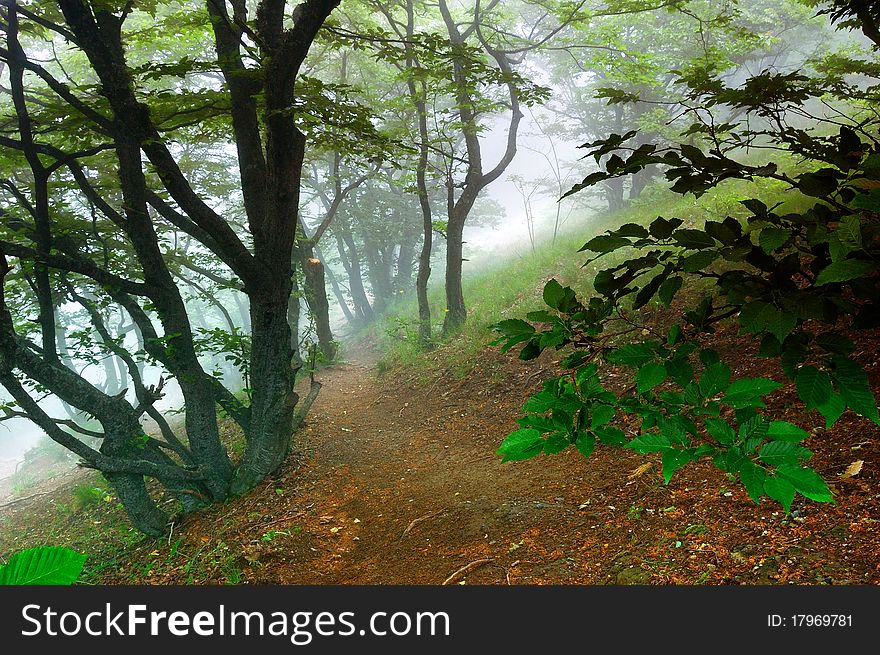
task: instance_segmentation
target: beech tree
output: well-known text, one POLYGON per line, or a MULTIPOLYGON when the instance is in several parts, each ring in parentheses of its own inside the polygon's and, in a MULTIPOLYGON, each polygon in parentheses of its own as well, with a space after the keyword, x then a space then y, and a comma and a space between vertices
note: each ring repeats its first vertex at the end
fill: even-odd
POLYGON ((318 114, 301 95, 297 76, 319 29, 340 0, 307 0, 293 7, 282 0, 260 0, 252 16, 245 0, 209 0, 197 11, 187 5, 79 0, 34 3, 0 0, 0 28, 5 36, 0 61, 8 69, 10 103, 2 104, 0 143, 7 168, 3 173, 4 225, 0 248, 0 381, 25 415, 57 442, 75 452, 86 466, 99 469, 113 486, 135 527, 148 534, 161 535, 168 520, 148 490, 145 478, 155 479, 188 510, 246 491, 279 466, 288 453, 292 435, 318 390, 315 383, 303 403, 293 389, 296 378, 287 313, 306 137, 297 122, 304 106, 318 114), (249 403, 239 399, 204 369, 198 359, 192 321, 171 267, 167 231, 171 226, 221 262, 248 298, 251 331, 249 403), (145 352, 179 383, 185 402, 185 437, 164 425, 160 436, 146 436, 139 421, 161 395, 164 379, 143 380, 135 361, 108 330, 103 340, 125 362, 133 393, 109 395, 65 363, 56 341, 56 309, 72 301, 91 313, 96 331, 106 330, 99 307, 112 305, 125 313, 143 337, 145 352), (177 161, 178 141, 207 135, 230 144, 222 156, 236 153, 245 221, 243 233, 228 217, 231 207, 215 201, 194 175, 186 176, 177 161), (213 51, 213 57, 132 64, 134 47, 149 33, 161 39, 157 24, 194 44, 194 52, 213 51), (48 392, 99 421, 100 447, 94 448, 41 407, 37 396, 48 392), (242 429, 247 443, 240 461, 233 465, 218 435, 218 411, 226 412, 242 429))

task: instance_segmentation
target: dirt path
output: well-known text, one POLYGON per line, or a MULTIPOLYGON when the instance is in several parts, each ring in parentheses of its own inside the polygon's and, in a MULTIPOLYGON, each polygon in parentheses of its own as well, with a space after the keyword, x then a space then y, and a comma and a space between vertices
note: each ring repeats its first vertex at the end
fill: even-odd
MULTIPOLYGON (((305 567, 300 557, 285 562, 287 552, 254 581, 292 583, 441 583, 463 566, 486 559, 461 579, 490 583, 505 583, 511 575, 523 578, 524 559, 517 554, 530 536, 538 535, 546 522, 553 524, 564 518, 583 524, 591 517, 577 509, 583 494, 565 494, 566 485, 541 467, 531 467, 530 475, 501 464, 494 454, 499 437, 498 423, 514 427, 515 408, 492 387, 474 390, 470 384, 437 382, 432 388, 408 388, 405 381, 379 379, 368 361, 340 365, 323 375, 324 388, 312 411, 306 431, 303 466, 289 477, 293 495, 308 498, 310 507, 297 517, 298 535, 309 533, 313 556, 305 567)), ((570 563, 551 561, 558 582, 570 563)), ((583 482, 575 476, 569 483, 583 482)))

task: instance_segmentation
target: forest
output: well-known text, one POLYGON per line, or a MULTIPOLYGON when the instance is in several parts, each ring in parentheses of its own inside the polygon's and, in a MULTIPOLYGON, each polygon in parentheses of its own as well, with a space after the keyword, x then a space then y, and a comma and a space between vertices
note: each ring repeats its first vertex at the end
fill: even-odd
POLYGON ((0 0, 0 582, 88 580, 92 584, 402 583, 445 584, 878 584, 880 321, 880 3, 857 0, 165 0, 0 0))

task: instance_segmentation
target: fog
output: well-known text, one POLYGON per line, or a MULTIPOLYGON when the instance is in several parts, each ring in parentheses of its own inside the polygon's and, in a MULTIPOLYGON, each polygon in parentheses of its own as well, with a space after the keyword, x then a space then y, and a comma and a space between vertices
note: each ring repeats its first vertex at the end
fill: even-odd
MULTIPOLYGON (((551 111, 537 107, 525 109, 517 142, 517 155, 501 177, 482 192, 501 209, 500 214, 482 222, 480 212, 476 210, 464 230, 466 274, 486 264, 513 257, 527 257, 536 244, 550 237, 555 229, 582 230, 586 239, 590 238, 590 217, 610 208, 602 195, 585 192, 560 202, 559 197, 587 173, 596 169, 593 161, 583 162, 584 151, 577 146, 600 135, 607 135, 616 129, 604 103, 597 103, 592 124, 580 124, 568 117, 564 120, 551 111)), ((10 476, 44 435, 42 431, 26 419, 15 417, 0 422, 0 479, 10 476)), ((239 330, 247 331, 247 319, 241 315, 241 303, 247 299, 237 291, 225 289, 216 296, 229 312, 223 316, 216 306, 199 299, 193 289, 187 289, 190 309, 200 316, 199 325, 205 328, 228 328, 231 319, 239 330)), ((541 83, 550 87, 551 103, 558 103, 570 98, 583 85, 594 82, 599 73, 579 71, 574 62, 568 62, 572 69, 566 84, 551 85, 551 69, 561 63, 547 60, 539 64, 533 62, 531 72, 541 83)), ((480 135, 484 172, 503 157, 507 139, 508 116, 501 114, 484 123, 485 129, 480 135)), ((102 362, 80 360, 74 355, 67 364, 95 386, 109 387, 111 381, 102 362)), ((206 354, 200 359, 207 370, 217 370, 232 391, 241 391, 242 382, 221 355, 206 354)), ((163 396, 154 406, 173 421, 183 401, 175 380, 165 380, 163 396)), ((775 48, 784 53, 785 70, 796 70, 810 48, 787 47, 784 40, 775 48)), ((435 235, 431 285, 443 284, 443 240, 435 235)), ((328 287, 332 326, 337 335, 349 333, 351 329, 328 287)), ((53 417, 68 418, 67 408, 55 397, 45 396, 40 402, 43 409, 53 417)), ((156 385, 164 372, 161 368, 147 362, 143 364, 144 385, 156 385)), ((75 308, 61 307, 61 321, 76 321, 82 329, 89 324, 80 316, 74 319, 75 308)), ((130 353, 139 350, 134 333, 127 333, 121 343, 130 353)), ((121 382, 129 401, 136 403, 129 379, 121 382)), ((331 264, 330 273, 343 278, 345 271, 337 264, 331 264)), ((444 219, 444 208, 435 202, 435 219, 444 219)), ((212 202, 218 208, 229 202, 229 197, 212 202)), ((0 69, 0 81, 7 85, 9 78, 0 69)), ((144 418, 145 429, 152 431, 156 427, 144 418)), ((230 160, 232 147, 221 148, 230 160)), ((9 399, 4 390, 0 390, 0 401, 9 399)), ((306 338, 308 320, 304 319, 303 334, 306 338)), ((74 419, 85 425, 86 416, 74 419)), ((310 212, 319 220, 321 211, 310 212)), ((124 371, 124 366, 117 362, 118 371, 124 371)), ((662 126, 656 129, 658 139, 662 126)), ((230 169, 230 177, 238 174, 230 169)))

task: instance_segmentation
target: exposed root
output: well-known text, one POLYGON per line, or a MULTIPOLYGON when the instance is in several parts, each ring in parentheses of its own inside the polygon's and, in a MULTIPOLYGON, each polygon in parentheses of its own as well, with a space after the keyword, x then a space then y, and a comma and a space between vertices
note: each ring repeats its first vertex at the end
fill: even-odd
POLYGON ((444 580, 443 585, 447 585, 455 581, 460 577, 469 572, 489 563, 494 562, 494 559, 490 558, 486 558, 473 561, 457 570, 444 580))

